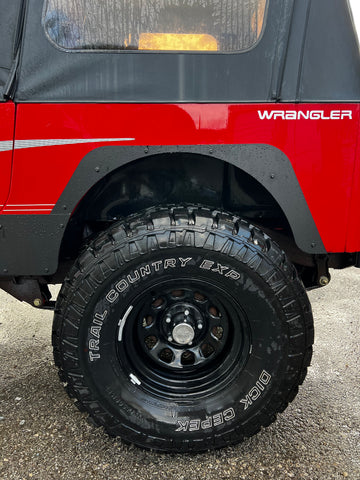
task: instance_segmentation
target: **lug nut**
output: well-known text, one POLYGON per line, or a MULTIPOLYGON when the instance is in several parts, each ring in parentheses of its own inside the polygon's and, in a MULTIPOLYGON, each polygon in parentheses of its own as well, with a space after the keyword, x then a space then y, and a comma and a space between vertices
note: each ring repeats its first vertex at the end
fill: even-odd
POLYGON ((190 314, 188 313, 190 313, 188 309, 186 309, 184 313, 186 316, 190 314))
POLYGON ((320 286, 325 286, 329 284, 330 280, 327 276, 322 276, 319 278, 319 282, 320 286))
POLYGON ((198 323, 197 328, 201 330, 203 327, 204 326, 200 323, 198 323))
POLYGON ((169 336, 168 339, 169 342, 172 342, 173 340, 172 336, 169 336))
POLYGON ((42 306, 42 302, 43 303, 41 299, 39 298, 35 298, 37 299, 34 299, 33 303, 35 307, 39 307, 42 306))
POLYGON ((166 318, 166 323, 171 323, 171 318, 169 317, 166 318))

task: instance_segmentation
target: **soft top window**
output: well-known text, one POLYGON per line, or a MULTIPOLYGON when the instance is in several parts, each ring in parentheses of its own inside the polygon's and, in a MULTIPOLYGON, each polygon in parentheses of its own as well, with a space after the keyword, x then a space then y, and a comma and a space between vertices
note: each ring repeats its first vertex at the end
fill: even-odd
POLYGON ((248 50, 256 44, 262 33, 268 0, 45 0, 43 23, 48 36, 58 47, 68 50, 115 50, 168 51, 203 51, 232 52, 248 50))

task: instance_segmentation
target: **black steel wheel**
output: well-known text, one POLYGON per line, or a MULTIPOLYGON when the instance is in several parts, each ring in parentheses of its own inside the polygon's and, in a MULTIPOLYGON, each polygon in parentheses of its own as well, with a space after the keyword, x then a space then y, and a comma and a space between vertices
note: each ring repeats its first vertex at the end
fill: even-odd
POLYGON ((141 381, 142 387, 150 393, 171 399, 203 398, 218 390, 225 383, 231 381, 235 371, 240 370, 246 361, 250 346, 250 329, 239 305, 219 286, 193 278, 180 279, 157 283, 134 298, 118 327, 117 344, 119 362, 124 369, 141 381))
POLYGON ((79 408, 87 411, 95 424, 104 426, 108 432, 143 447, 164 451, 200 451, 236 443, 272 422, 294 397, 305 376, 311 357, 313 334, 311 310, 306 294, 294 268, 275 244, 257 229, 231 215, 199 207, 151 209, 117 224, 98 236, 80 257, 63 286, 57 303, 53 331, 54 358, 70 395, 76 397, 79 408))

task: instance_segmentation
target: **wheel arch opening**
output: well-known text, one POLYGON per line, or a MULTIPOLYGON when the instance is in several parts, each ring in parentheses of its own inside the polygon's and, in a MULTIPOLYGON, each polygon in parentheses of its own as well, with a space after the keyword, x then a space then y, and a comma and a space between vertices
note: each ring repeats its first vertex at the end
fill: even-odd
POLYGON ((276 199, 258 180, 242 169, 218 157, 190 152, 166 152, 139 158, 109 172, 89 189, 77 205, 64 233, 60 251, 60 263, 77 257, 82 245, 100 231, 105 229, 111 224, 131 214, 156 205, 186 205, 193 204, 222 209, 231 212, 260 227, 278 241, 285 250, 292 250, 300 257, 300 250, 296 247, 293 234, 288 219, 276 199))

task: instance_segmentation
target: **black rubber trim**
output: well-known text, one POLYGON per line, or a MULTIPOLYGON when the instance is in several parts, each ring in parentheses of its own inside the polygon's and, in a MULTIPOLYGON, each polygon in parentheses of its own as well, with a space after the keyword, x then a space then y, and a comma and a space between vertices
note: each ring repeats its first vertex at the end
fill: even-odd
POLYGON ((236 166, 253 177, 268 190, 279 204, 288 220, 298 247, 305 252, 315 254, 324 254, 326 251, 291 164, 286 155, 278 149, 269 145, 253 144, 251 145, 192 145, 170 146, 105 146, 93 150, 83 158, 50 215, 1 215, 0 220, 2 227, 0 231, 0 275, 39 275, 54 274, 58 266, 58 257, 64 230, 72 212, 80 200, 96 182, 116 169, 148 155, 177 153, 182 152, 212 156, 236 166))
POLYGON ((229 163, 239 168, 253 177, 266 188, 279 204, 288 220, 299 248, 308 253, 320 254, 326 251, 289 159, 281 150, 270 145, 261 144, 243 145, 189 145, 167 146, 106 146, 93 150, 83 158, 55 207, 52 213, 61 214, 65 205, 71 212, 79 201, 96 182, 117 168, 143 157, 158 154, 185 153, 211 156, 229 163))
POLYGON ((51 274, 56 272, 58 265, 58 256, 61 243, 64 232, 63 228, 69 220, 70 214, 66 213, 58 215, 0 215, 0 276, 41 276, 51 274))

